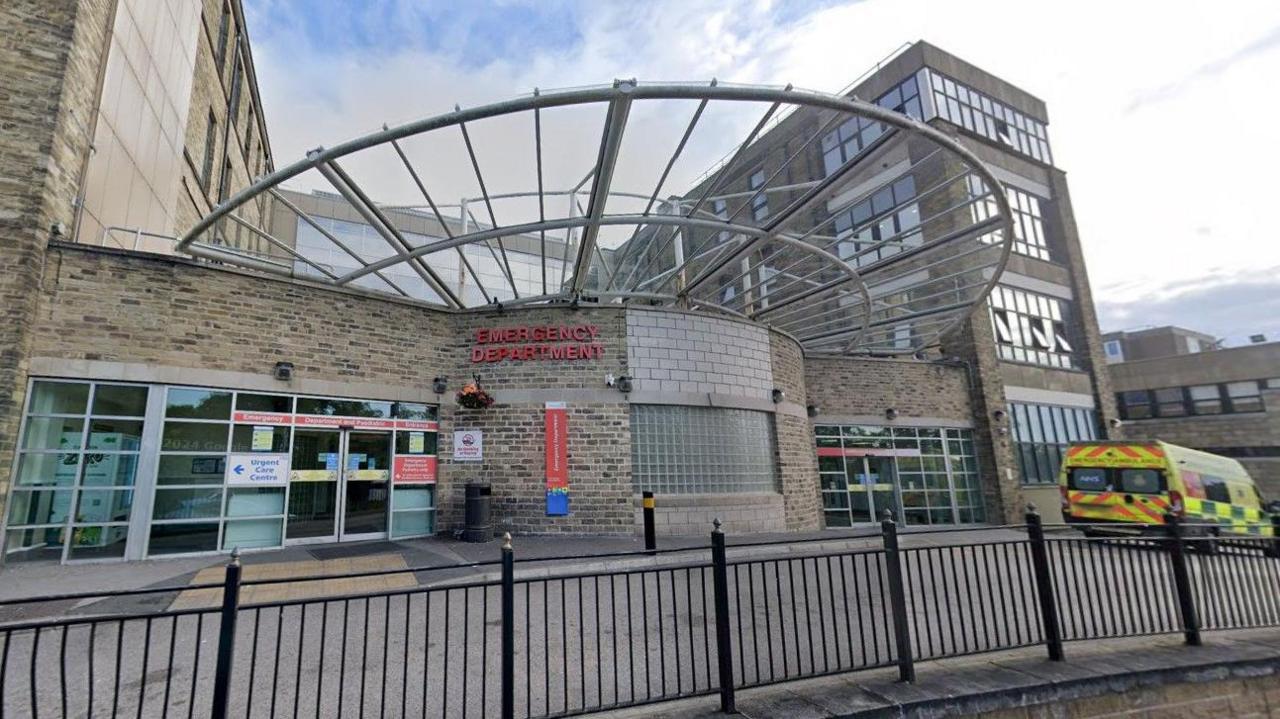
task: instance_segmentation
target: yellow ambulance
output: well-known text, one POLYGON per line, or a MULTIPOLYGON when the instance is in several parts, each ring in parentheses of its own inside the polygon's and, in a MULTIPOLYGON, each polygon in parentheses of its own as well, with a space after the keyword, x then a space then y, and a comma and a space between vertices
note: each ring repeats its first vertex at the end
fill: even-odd
POLYGON ((1095 442, 1073 444, 1066 452, 1059 478, 1063 515, 1068 524, 1107 525, 1090 528, 1086 533, 1102 532, 1135 533, 1162 531, 1166 513, 1178 514, 1188 527, 1188 534, 1273 536, 1271 517, 1251 477, 1237 460, 1162 442, 1095 442))

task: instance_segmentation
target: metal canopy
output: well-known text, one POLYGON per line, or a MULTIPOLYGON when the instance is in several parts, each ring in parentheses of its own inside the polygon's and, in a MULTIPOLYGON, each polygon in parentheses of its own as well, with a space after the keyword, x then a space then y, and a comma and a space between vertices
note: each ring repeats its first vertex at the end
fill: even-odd
POLYGON ((1002 185, 977 157, 946 134, 897 112, 852 98, 791 88, 706 84, 643 83, 630 80, 599 87, 548 92, 423 119, 308 153, 306 158, 262 178, 215 208, 180 239, 178 250, 206 260, 338 286, 357 285, 450 311, 486 312, 513 305, 645 302, 745 318, 789 332, 812 354, 909 354, 937 344, 983 300, 1002 274, 1014 241, 1012 214, 1002 185), (548 127, 561 109, 596 109, 604 118, 598 137, 578 140, 595 145, 594 164, 579 181, 548 186, 548 127), (528 147, 537 169, 526 180, 527 191, 491 193, 488 188, 507 168, 487 162, 487 185, 475 142, 486 122, 528 121, 528 147), (431 185, 435 167, 415 166, 404 140, 451 132, 465 143, 466 169, 481 191, 453 206, 436 203, 443 189, 431 185), (314 170, 381 241, 361 245, 288 199, 282 184, 314 170), (338 163, 385 146, 396 154, 387 171, 407 175, 407 196, 426 199, 426 205, 382 205, 338 163), (708 154, 695 152, 698 141, 722 138, 724 123, 710 127, 707 118, 721 108, 746 114, 740 128, 757 117, 745 140, 730 148, 723 163, 686 187, 666 187, 672 177, 693 176, 679 161, 708 154), (659 112, 681 118, 679 141, 658 148, 629 125, 659 112), (654 156, 653 171, 641 185, 621 168, 626 153, 654 156), (239 211, 260 198, 274 208, 273 222, 252 223, 239 211), (244 230, 270 244, 265 253, 234 247, 229 235, 244 230), (532 213, 495 212, 496 202, 535 202, 532 213), (431 219, 434 231, 412 236, 407 225, 431 219), (283 241, 295 232, 315 235, 305 247, 283 241), (481 223, 467 208, 482 203, 488 223, 481 223))

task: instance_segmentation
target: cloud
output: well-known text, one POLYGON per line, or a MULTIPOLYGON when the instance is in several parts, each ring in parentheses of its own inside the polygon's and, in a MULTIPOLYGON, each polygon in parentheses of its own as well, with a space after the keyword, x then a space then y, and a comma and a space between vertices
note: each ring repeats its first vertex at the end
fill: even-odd
POLYGON ((1257 55, 1280 47, 1280 26, 1276 26, 1259 38, 1235 50, 1226 56, 1204 64, 1175 81, 1137 94, 1126 108, 1126 112, 1133 112, 1144 107, 1160 103, 1183 94, 1192 86, 1212 79, 1225 73, 1237 64, 1250 59, 1257 55))
POLYGON ((1095 290, 1094 297, 1101 327, 1104 332, 1147 326, 1176 325, 1207 332, 1226 339, 1228 345, 1244 344, 1250 335, 1263 333, 1273 340, 1280 340, 1280 266, 1243 272, 1208 271, 1201 280, 1194 282, 1177 282, 1136 288, 1132 285, 1095 290), (1107 298, 1110 293, 1131 295, 1131 299, 1115 300, 1107 298))

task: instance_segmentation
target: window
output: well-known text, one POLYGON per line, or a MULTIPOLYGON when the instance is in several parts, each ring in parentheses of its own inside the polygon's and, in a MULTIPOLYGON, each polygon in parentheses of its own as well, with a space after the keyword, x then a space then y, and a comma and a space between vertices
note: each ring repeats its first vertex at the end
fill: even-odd
POLYGON ((1111 485, 1108 479, 1106 468, 1077 467, 1070 470, 1070 488, 1079 491, 1100 492, 1111 491, 1111 485))
MULTIPOLYGON (((231 156, 227 153, 220 178, 218 197, 218 202, 221 203, 227 199, 230 193, 230 189, 233 171, 231 156)), ((237 222, 235 226, 238 237, 240 227, 237 222)))
POLYGON ((888 507, 901 514, 895 518, 911 525, 938 525, 975 523, 986 521, 971 430, 964 429, 866 426, 858 425, 820 425, 815 427, 825 526, 836 527, 878 521, 880 512, 888 507), (877 489, 875 485, 889 485, 887 474, 892 474, 892 490, 877 489), (883 450, 882 455, 862 457, 866 450, 883 450), (868 488, 868 470, 879 479, 868 488), (895 491, 901 499, 900 507, 894 496, 895 491))
MULTIPOLYGON (((886 125, 865 118, 851 117, 833 131, 823 136, 820 143, 825 174, 829 175, 840 167, 854 159, 887 132, 886 125)), ((920 120, 924 120, 916 76, 913 75, 880 97, 877 104, 920 120)))
POLYGON ((1047 405, 1011 403, 1008 408, 1016 456, 1024 484, 1054 484, 1067 447, 1071 443, 1098 440, 1096 412, 1092 409, 1047 405))
POLYGON ((1140 494, 1162 494, 1165 490, 1165 483, 1162 473, 1153 469, 1120 469, 1118 486, 1120 492, 1140 494))
POLYGON ((216 132, 217 122, 214 113, 210 110, 207 117, 207 122, 204 152, 200 181, 202 189, 207 193, 210 188, 212 170, 215 157, 216 141, 216 132))
POLYGON ((231 18, 229 5, 222 3, 217 40, 214 48, 215 60, 219 77, 223 74, 225 66, 227 43, 229 33, 231 18))
POLYGON ((1117 361, 1123 361, 1124 357, 1122 347, 1120 341, 1116 340, 1111 340, 1104 343, 1104 349, 1106 356, 1109 360, 1113 359, 1117 361))
POLYGON ((1154 393, 1157 409, 1157 415, 1161 417, 1178 417, 1187 415, 1187 410, 1182 389, 1181 387, 1156 389, 1154 393))
MULTIPOLYGON (((1014 252, 1046 261, 1051 260, 1042 218, 1041 199, 1022 190, 1006 185, 1006 193, 1012 212, 1014 235, 1014 252)), ((999 214, 998 206, 981 178, 975 175, 965 177, 970 199, 974 201, 970 206, 973 223, 977 223, 999 214)), ((1001 240, 999 232, 992 232, 984 235, 980 240, 993 244, 1001 240)))
POLYGON ((238 121, 239 106, 241 101, 242 79, 243 71, 241 58, 239 37, 237 35, 233 57, 231 89, 228 107, 228 119, 229 125, 234 126, 238 121))
POLYGON ((1231 500, 1229 487, 1223 479, 1215 476, 1205 475, 1201 477, 1205 498, 1210 501, 1230 504, 1231 500))
MULTIPOLYGON (((753 219, 758 222, 767 217, 769 212, 767 204, 767 195, 762 191, 757 194, 753 195, 751 201, 753 219)), ((765 184, 765 175, 763 169, 761 169, 752 174, 749 179, 749 189, 754 190, 759 190, 765 184)))
POLYGON ((1023 154, 1046 164, 1053 164, 1044 124, 949 78, 930 68, 928 74, 933 103, 939 117, 980 136, 1007 146, 1023 154))
POLYGON ((1232 382, 1225 385, 1226 390, 1232 412, 1261 412, 1263 408, 1259 381, 1244 381, 1242 382, 1232 382))
POLYGON ((1222 412, 1222 402, 1219 385, 1200 385, 1188 387, 1194 415, 1218 414, 1222 412))
POLYGON ((773 421, 771 414, 749 410, 636 404, 631 409, 632 457, 633 482, 635 490, 674 494, 765 492, 778 492, 773 421))
POLYGON ((988 300, 998 354, 1001 359, 1065 368, 1074 368, 1073 347, 1067 336, 1069 302, 1065 300, 998 285, 992 292, 988 300))
POLYGON ((5 543, 6 561, 122 558, 125 552, 149 388, 135 385, 42 380, 33 382, 18 447, 15 478, 8 506, 8 529, 5 543))
POLYGON ((857 267, 867 266, 910 248, 919 247, 923 242, 923 236, 919 228, 920 216, 918 203, 912 202, 916 195, 914 176, 906 175, 874 192, 871 197, 855 206, 836 215, 833 224, 838 240, 834 252, 842 259, 857 267))
POLYGON ((1196 338, 1187 336, 1184 337, 1186 348, 1188 353, 1199 353, 1202 349, 1200 341, 1196 338))

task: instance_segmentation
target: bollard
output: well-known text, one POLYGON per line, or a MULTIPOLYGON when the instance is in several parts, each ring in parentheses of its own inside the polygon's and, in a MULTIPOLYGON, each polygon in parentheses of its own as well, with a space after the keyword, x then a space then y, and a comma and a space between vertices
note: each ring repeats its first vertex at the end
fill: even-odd
POLYGON ((227 715, 231 679, 242 567, 240 563, 239 547, 233 550, 230 563, 226 566, 221 613, 214 684, 212 696, 211 715, 214 719, 224 719, 227 715))
POLYGON ((887 580, 889 587, 900 681, 905 682, 915 682, 915 675, 907 613, 906 599, 896 527, 890 510, 885 509, 882 522, 882 535, 884 547, 887 580))
POLYGON ((714 600, 716 616, 717 651, 721 706, 722 713, 736 713, 734 686, 729 602, 728 596, 725 536, 721 529, 721 521, 716 517, 712 534, 712 551, 714 600))
POLYGON ((651 553, 655 553, 656 549, 655 506, 654 492, 649 491, 642 492, 644 538, 645 550, 651 553))
POLYGON ((1175 589, 1177 594, 1186 644, 1193 646, 1201 646, 1199 621, 1194 602, 1187 563, 1185 542, 1181 522, 1177 515, 1171 513, 1164 515, 1168 537, 1175 589))
POLYGON ((501 561, 501 595, 502 627, 501 640, 502 648, 501 671, 501 719, 514 719, 514 656, 515 650, 514 627, 514 559, 510 533, 506 533, 503 538, 501 561))
POLYGON ((1036 587, 1041 613, 1043 635, 1048 649, 1049 657, 1052 661, 1062 661, 1064 656, 1057 608, 1041 518, 1033 504, 1027 504, 1026 519, 1036 587))

